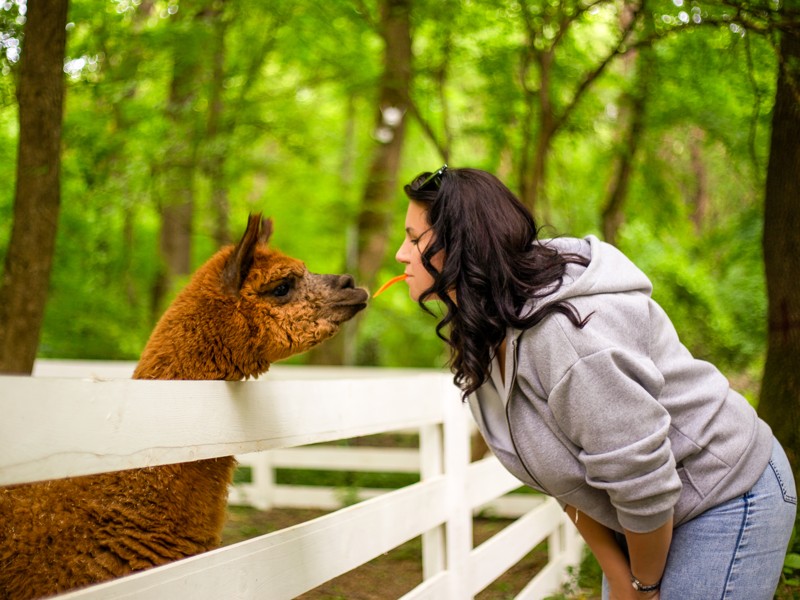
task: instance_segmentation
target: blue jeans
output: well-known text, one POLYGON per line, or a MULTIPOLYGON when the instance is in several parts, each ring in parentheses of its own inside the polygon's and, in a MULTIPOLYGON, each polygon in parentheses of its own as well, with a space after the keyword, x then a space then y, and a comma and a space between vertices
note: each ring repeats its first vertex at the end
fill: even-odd
MULTIPOLYGON (((780 444, 775 440, 771 458, 764 472, 749 492, 715 507, 674 529, 672 542, 662 582, 660 600, 772 600, 778 584, 797 509, 797 494, 790 464, 780 444)), ((608 584, 603 578, 603 599, 608 600, 608 584)))

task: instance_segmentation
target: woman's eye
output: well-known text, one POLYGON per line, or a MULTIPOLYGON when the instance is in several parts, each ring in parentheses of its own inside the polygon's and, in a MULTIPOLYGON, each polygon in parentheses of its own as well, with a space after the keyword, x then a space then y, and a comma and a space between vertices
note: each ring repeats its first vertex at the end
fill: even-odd
POLYGON ((281 297, 287 295, 291 289, 290 283, 282 283, 273 289, 272 294, 277 297, 281 297))

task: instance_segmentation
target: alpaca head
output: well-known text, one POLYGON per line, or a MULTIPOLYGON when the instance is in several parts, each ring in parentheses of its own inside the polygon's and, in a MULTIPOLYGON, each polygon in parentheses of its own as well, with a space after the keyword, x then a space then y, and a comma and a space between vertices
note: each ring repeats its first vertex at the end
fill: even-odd
POLYGON ((302 261, 289 257, 267 246, 272 230, 272 221, 252 214, 242 239, 225 261, 222 273, 222 283, 230 294, 238 298, 237 310, 242 319, 250 324, 247 333, 252 334, 254 326, 259 332, 258 338, 264 358, 272 362, 309 349, 337 333, 341 324, 353 317, 366 306, 368 294, 364 289, 355 287, 353 278, 349 275, 322 275, 309 272, 302 261))
POLYGON ((257 375, 267 370, 270 363, 307 350, 337 333, 341 324, 366 307, 368 292, 355 286, 350 275, 322 275, 310 273, 302 261, 285 255, 267 245, 272 229, 272 221, 251 214, 245 233, 237 245, 223 248, 198 270, 164 315, 154 331, 142 355, 134 377, 168 379, 236 379, 257 375))

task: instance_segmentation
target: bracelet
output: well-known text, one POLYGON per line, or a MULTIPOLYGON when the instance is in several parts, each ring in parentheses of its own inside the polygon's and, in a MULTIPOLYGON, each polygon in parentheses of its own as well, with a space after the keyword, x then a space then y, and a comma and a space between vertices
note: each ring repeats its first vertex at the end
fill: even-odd
POLYGON ((647 585, 643 584, 631 573, 631 580, 632 586, 636 591, 641 592, 651 592, 656 591, 660 588, 661 580, 651 585, 647 585))

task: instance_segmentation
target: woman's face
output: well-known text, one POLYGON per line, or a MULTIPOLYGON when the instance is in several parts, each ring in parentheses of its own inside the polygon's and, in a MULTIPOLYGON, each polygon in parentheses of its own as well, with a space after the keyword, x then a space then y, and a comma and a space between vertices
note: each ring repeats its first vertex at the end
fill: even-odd
MULTIPOLYGON (((427 213, 419 203, 409 201, 405 222, 405 239, 396 254, 396 260, 405 265, 406 282, 409 288, 409 295, 414 301, 418 301, 422 293, 433 284, 433 278, 423 265, 422 260, 422 254, 433 239, 433 233, 427 220, 427 213)), ((433 257, 432 263, 437 269, 441 269, 443 264, 443 257, 441 252, 433 257)))

